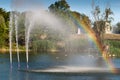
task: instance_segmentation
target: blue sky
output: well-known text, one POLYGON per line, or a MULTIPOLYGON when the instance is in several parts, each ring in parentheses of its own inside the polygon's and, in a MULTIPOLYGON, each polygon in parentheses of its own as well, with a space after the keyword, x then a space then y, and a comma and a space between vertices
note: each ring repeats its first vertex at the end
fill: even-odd
MULTIPOLYGON (((88 16, 90 16, 90 19, 94 19, 93 18, 91 13, 92 7, 91 8, 92 0, 66 0, 70 6, 71 8, 71 10, 81 12, 79 13, 83 13, 87 15, 88 16)), ((114 20, 112 24, 114 24, 118 22, 120 22, 120 8, 119 10, 120 6, 120 0, 95 0, 95 4, 99 5, 102 11, 103 11, 107 4, 108 2, 110 7, 114 13, 113 17, 114 19, 114 20)), ((58 0, 14 0, 15 1, 20 1, 17 3, 24 1, 22 2, 27 1, 27 3, 33 3, 32 1, 34 1, 35 4, 36 1, 36 3, 41 5, 41 2, 43 4, 46 9, 48 6, 58 0)), ((12 0, 0 0, 0 7, 4 8, 5 10, 10 11, 11 10, 11 6, 12 0)))
POLYGON ((10 10, 11 6, 10 8, 11 0, 0 0, 0 7, 5 9, 6 10, 10 10))

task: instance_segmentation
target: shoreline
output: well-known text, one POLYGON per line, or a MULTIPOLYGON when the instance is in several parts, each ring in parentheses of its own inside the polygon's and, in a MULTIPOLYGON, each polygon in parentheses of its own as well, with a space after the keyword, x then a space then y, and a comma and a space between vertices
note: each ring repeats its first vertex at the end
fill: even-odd
MULTIPOLYGON (((2 53, 5 52, 9 52, 9 49, 7 48, 0 48, 0 52, 2 53)), ((25 52, 27 50, 19 49, 18 51, 21 52, 25 52)), ((17 50, 17 49, 12 49, 12 52, 17 52, 17 50)))
MULTIPOLYGON (((0 48, 0 53, 2 53, 9 52, 9 48, 0 48)), ((47 50, 47 52, 53 52, 51 53, 61 52, 58 50, 50 49, 52 50, 47 50)), ((21 52, 25 52, 27 51, 23 49, 19 49, 18 51, 21 52)), ((12 49, 12 52, 17 52, 17 51, 17 49, 12 49)), ((32 52, 32 50, 29 50, 29 52, 32 52)))

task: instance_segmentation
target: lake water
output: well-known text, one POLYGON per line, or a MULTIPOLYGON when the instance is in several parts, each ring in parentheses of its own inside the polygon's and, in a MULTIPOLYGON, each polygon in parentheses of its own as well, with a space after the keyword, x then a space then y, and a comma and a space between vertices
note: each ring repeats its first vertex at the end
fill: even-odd
MULTIPOLYGON (((19 71, 17 65, 17 58, 16 54, 13 54, 13 62, 12 69, 10 69, 9 56, 9 54, 5 53, 1 53, 0 56, 0 80, 120 80, 120 75, 94 75, 79 75, 73 74, 69 75, 65 74, 51 74, 35 73, 29 72, 19 71)), ((79 54, 70 54, 60 53, 56 54, 44 53, 39 53, 35 54, 29 54, 29 69, 40 69, 53 67, 58 66, 68 66, 87 67, 107 67, 107 65, 105 61, 101 59, 99 59, 95 57, 90 55, 86 55, 82 56, 79 54)), ((20 54, 20 65, 21 65, 20 69, 26 69, 26 57, 24 53, 20 54)), ((114 65, 116 68, 120 68, 120 59, 118 58, 112 58, 111 61, 114 65)))

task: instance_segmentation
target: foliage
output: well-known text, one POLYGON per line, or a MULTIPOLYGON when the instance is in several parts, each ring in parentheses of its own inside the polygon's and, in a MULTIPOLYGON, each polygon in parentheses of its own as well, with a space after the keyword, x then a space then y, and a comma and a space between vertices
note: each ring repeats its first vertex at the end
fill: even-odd
POLYGON ((90 27, 91 22, 89 18, 90 17, 85 16, 87 15, 81 14, 78 12, 70 10, 70 6, 67 4, 66 0, 60 0, 58 1, 57 1, 53 4, 50 5, 48 9, 49 9, 49 11, 58 16, 61 18, 62 18, 63 22, 65 22, 70 28, 68 29, 71 29, 71 32, 76 33, 77 31, 78 26, 80 29, 81 26, 79 24, 80 22, 84 24, 88 27, 90 27))
POLYGON ((3 45, 7 45, 5 43, 7 42, 5 42, 8 37, 7 32, 8 29, 7 28, 4 17, 1 15, 0 16, 0 47, 5 46, 3 45))
POLYGON ((97 21, 100 19, 100 17, 99 19, 100 15, 100 11, 101 13, 99 6, 96 6, 93 12, 92 12, 96 22, 97 21))
POLYGON ((0 9, 0 14, 4 17, 5 21, 5 22, 9 21, 9 16, 10 12, 6 12, 5 9, 1 8, 0 9))
POLYGON ((50 11, 57 14, 57 13, 62 14, 64 12, 70 11, 69 10, 70 6, 67 4, 66 0, 60 0, 58 1, 57 1, 53 4, 50 5, 49 8, 50 11))
POLYGON ((105 42, 110 45, 110 49, 109 49, 111 54, 116 54, 114 55, 120 56, 120 41, 112 40, 109 40, 105 41, 105 42))
POLYGON ((85 53, 85 49, 88 49, 89 47, 89 43, 86 37, 86 39, 83 38, 83 39, 80 37, 76 39, 74 38, 73 40, 73 38, 66 41, 65 50, 65 51, 70 52, 74 52, 76 53, 83 52, 80 54, 85 53))
MULTIPOLYGON (((77 32, 77 28, 80 27, 78 23, 81 22, 85 24, 90 27, 90 22, 89 17, 85 16, 87 15, 81 14, 75 11, 71 11, 70 8, 70 7, 66 0, 60 0, 58 1, 57 1, 49 6, 49 12, 51 12, 61 19, 62 19, 63 23, 65 23, 65 25, 68 25, 71 30, 71 32, 75 33, 77 32), (74 15, 75 18, 74 19, 73 16, 74 15), (76 19, 78 20, 76 21, 75 19, 76 19)), ((58 38, 65 35, 60 35, 59 33, 54 30, 50 30, 48 31, 46 30, 46 26, 42 25, 35 25, 35 27, 39 27, 39 29, 31 31, 33 32, 31 36, 30 43, 31 43, 30 46, 31 50, 33 48, 34 50, 43 49, 45 50, 46 48, 50 49, 55 48, 53 49, 57 48, 61 49, 61 47, 57 45, 57 42, 61 42, 63 40, 64 42, 64 39, 58 38), (46 37, 47 38, 43 39, 40 37, 44 35, 46 35, 46 37)), ((0 47, 2 47, 2 45, 7 45, 8 47, 9 39, 9 18, 10 12, 6 12, 4 9, 0 8, 0 31, 1 29, 0 34, 0 47)), ((12 11, 13 14, 18 16, 18 26, 17 24, 18 28, 18 38, 19 46, 24 46, 25 44, 25 16, 26 12, 22 12, 22 13, 14 11, 12 11)), ((15 32, 14 30, 13 33, 13 45, 15 48, 15 32)), ((15 23, 15 17, 13 17, 13 24, 15 23)), ((15 30, 15 27, 13 29, 15 30)), ((16 25, 14 25, 12 25, 14 26, 16 25)))
POLYGON ((119 22, 115 25, 118 27, 114 27, 114 32, 118 34, 120 34, 120 22, 119 22))
MULTIPOLYGON (((83 29, 80 24, 80 23, 83 24, 90 29, 91 27, 91 22, 89 18, 89 17, 84 14, 82 14, 78 12, 70 10, 70 6, 67 4, 66 0, 58 0, 60 1, 56 1, 53 5, 52 3, 49 7, 49 11, 56 15, 60 17, 65 24, 69 26, 69 29, 71 29, 72 34, 76 34, 78 28, 79 28, 83 31, 80 31, 84 33, 84 30, 81 29, 83 29)), ((74 47, 78 48, 81 46, 84 47, 81 42, 80 40, 76 41, 70 41, 66 42, 62 41, 65 43, 65 47, 67 47, 68 49, 68 46, 70 51, 70 44, 71 45, 75 44, 73 45, 76 45, 74 47), (70 43, 73 42, 73 44, 70 43)), ((73 47, 71 46, 71 47, 72 49, 73 47)), ((75 50, 77 51, 76 48, 75 50)))
MULTIPOLYGON (((2 47, 9 46, 9 20, 10 12, 5 11, 4 9, 0 8, 0 49, 2 47)), ((24 35, 25 31, 24 33, 25 28, 24 23, 24 19, 25 17, 23 13, 19 14, 21 13, 17 12, 13 11, 12 13, 18 15, 19 19, 18 17, 18 24, 19 22, 18 27, 19 28, 18 31, 19 29, 18 36, 19 40, 18 38, 19 42, 19 45, 24 46, 25 42, 24 37, 26 36, 24 35)), ((13 31, 13 35, 14 33, 13 38, 13 43, 14 41, 13 46, 13 47, 16 46, 14 45, 16 41, 15 40, 15 33, 14 35, 15 31, 13 31)), ((15 23, 14 19, 15 20, 14 18, 13 18, 13 23, 15 23)))
POLYGON ((103 36, 105 32, 105 25, 104 27, 105 23, 104 21, 96 21, 94 24, 93 30, 95 31, 97 39, 98 39, 101 44, 103 44, 103 36))
POLYGON ((55 45, 52 41, 48 40, 36 40, 32 42, 33 47, 32 45, 33 52, 34 51, 43 51, 41 52, 45 51, 48 51, 55 48, 55 45))
POLYGON ((4 9, 0 8, 0 48, 4 46, 8 45, 8 37, 9 39, 8 35, 9 31, 8 33, 9 21, 9 12, 6 12, 4 9))
POLYGON ((113 14, 112 10, 110 9, 112 8, 106 8, 105 11, 105 21, 111 21, 111 18, 113 21, 113 18, 109 16, 113 14))
POLYGON ((77 27, 73 27, 74 25, 73 21, 72 21, 70 16, 73 15, 71 13, 73 12, 70 10, 70 6, 67 4, 66 0, 58 0, 60 1, 56 1, 53 5, 52 3, 48 8, 50 12, 51 12, 61 19, 62 19, 63 23, 66 25, 70 26, 69 30, 70 28, 71 30, 71 32, 75 32, 76 28, 77 27))
POLYGON ((93 30, 95 31, 97 39, 99 40, 99 42, 101 45, 102 47, 104 44, 104 40, 103 36, 105 32, 105 30, 107 26, 104 24, 109 23, 110 24, 112 18, 113 20, 113 18, 109 16, 112 15, 113 13, 111 10, 111 8, 105 8, 105 10, 102 14, 102 17, 101 15, 101 11, 99 7, 100 6, 94 6, 93 4, 93 9, 92 13, 95 20, 93 23, 94 23, 93 26, 93 30))

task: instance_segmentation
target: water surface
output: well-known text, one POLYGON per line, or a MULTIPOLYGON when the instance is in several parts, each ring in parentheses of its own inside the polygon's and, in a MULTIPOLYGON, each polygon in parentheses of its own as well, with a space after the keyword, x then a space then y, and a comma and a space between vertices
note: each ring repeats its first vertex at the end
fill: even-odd
MULTIPOLYGON (((17 63, 17 55, 15 54, 13 54, 13 59, 12 70, 10 67, 9 58, 9 54, 5 53, 7 54, 0 54, 0 80, 119 80, 120 78, 120 76, 118 75, 94 75, 79 75, 73 74, 69 75, 65 74, 60 75, 58 74, 49 74, 35 73, 31 73, 20 71, 18 70, 17 63)), ((33 54, 33 53, 29 55, 29 69, 41 69, 54 67, 59 66, 67 66, 88 67, 96 67, 107 68, 106 62, 103 59, 94 57, 95 56, 87 55, 82 55, 82 56, 79 54, 69 54, 61 53, 55 54, 45 53, 41 53, 33 54)), ((24 53, 22 54, 20 54, 20 59, 21 65, 20 69, 26 69, 26 57, 24 53)), ((120 59, 118 58, 112 58, 111 60, 113 64, 114 64, 116 68, 120 68, 120 59)))

